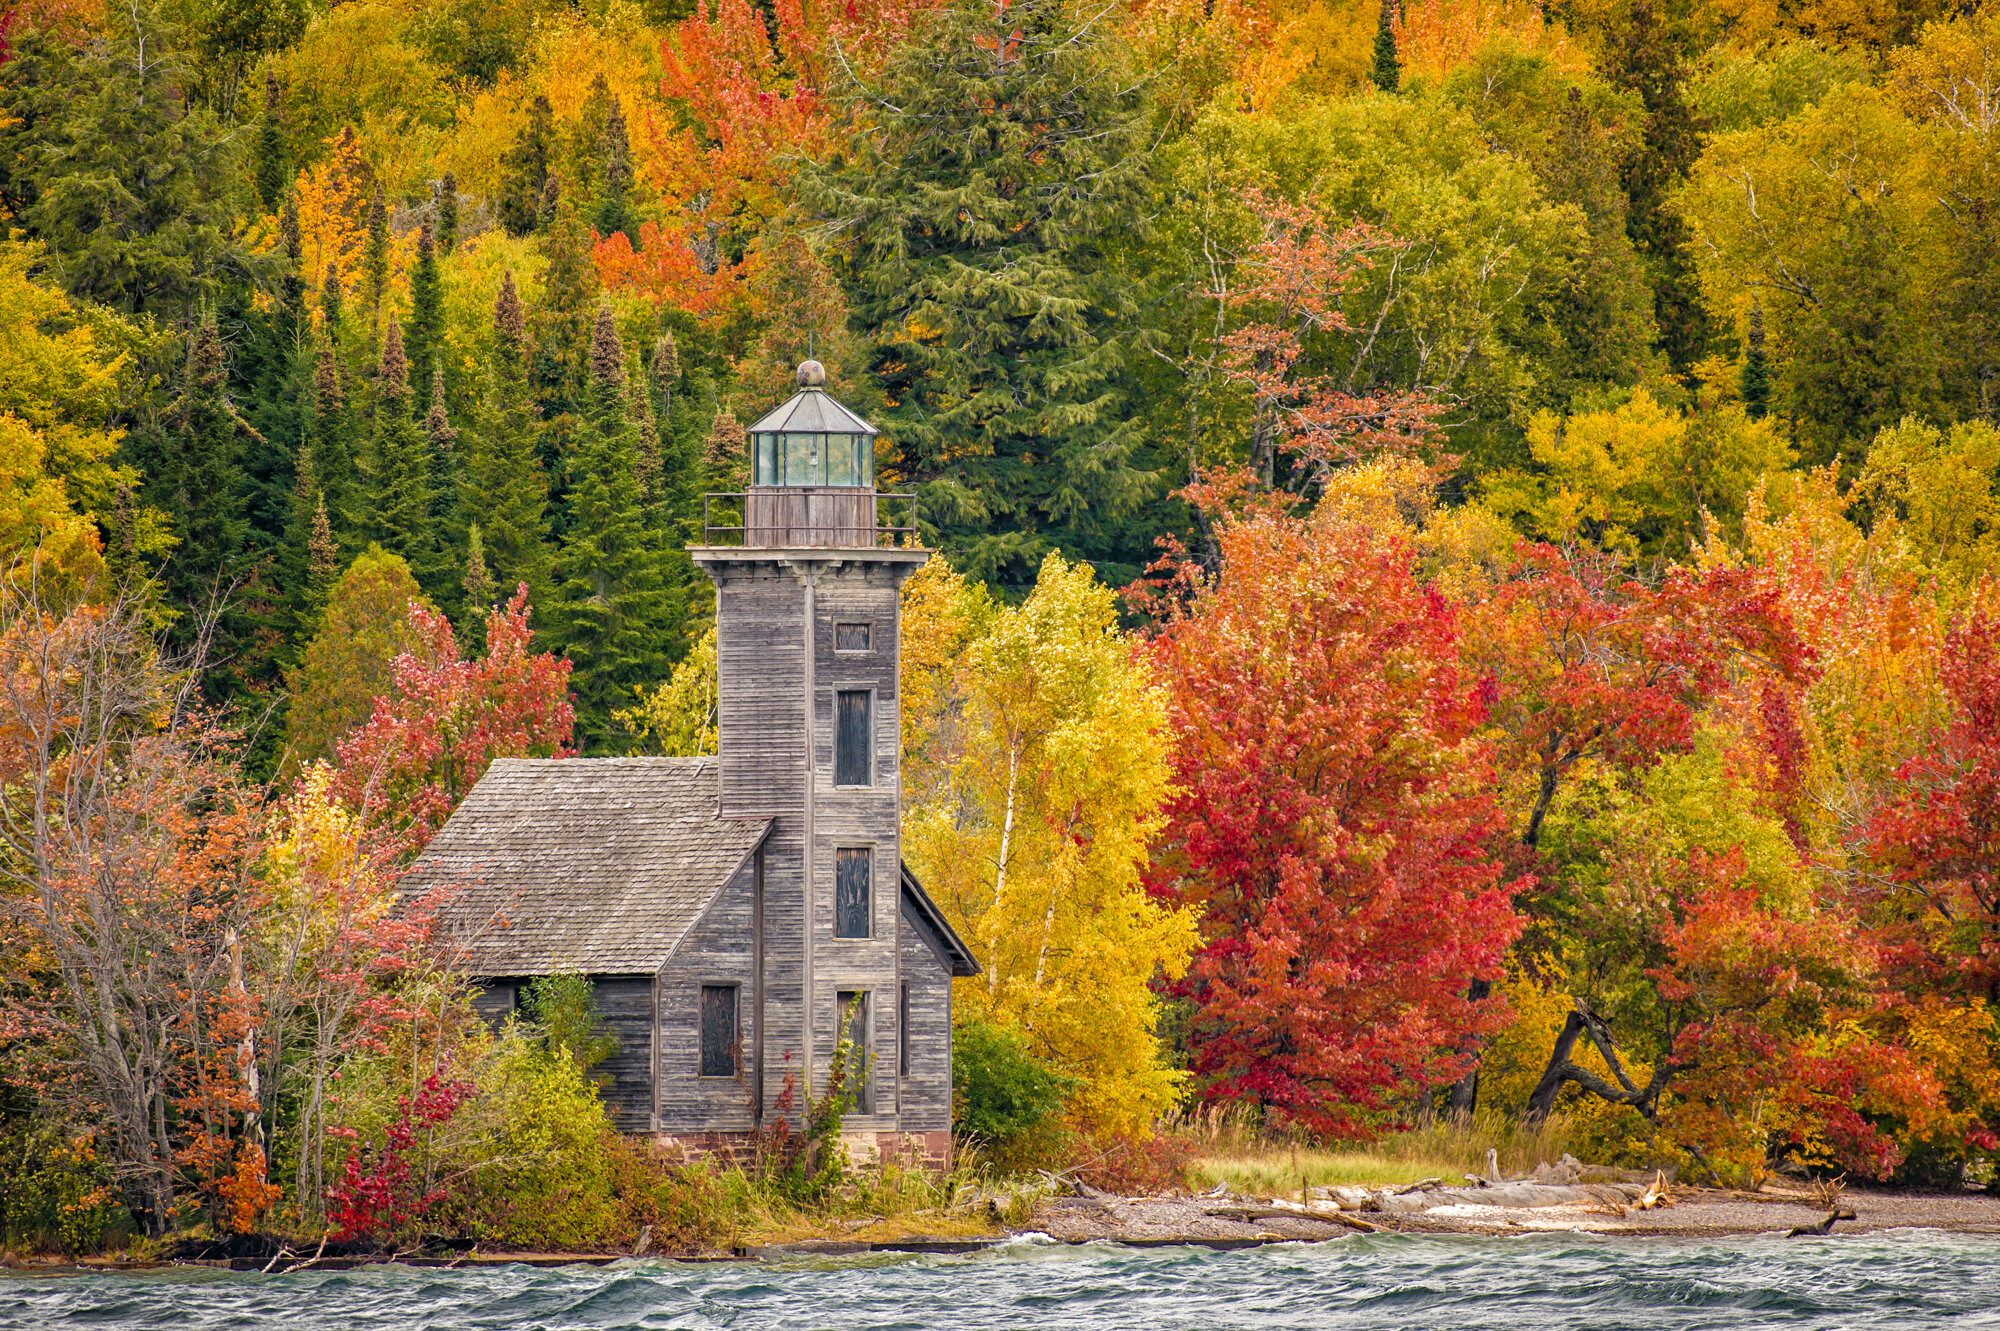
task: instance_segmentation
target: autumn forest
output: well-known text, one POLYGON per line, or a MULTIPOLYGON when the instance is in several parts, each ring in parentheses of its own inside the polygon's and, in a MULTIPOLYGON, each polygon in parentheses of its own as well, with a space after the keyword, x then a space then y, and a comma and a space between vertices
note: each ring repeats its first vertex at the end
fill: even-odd
POLYGON ((877 483, 909 501, 929 562, 903 589, 901 710, 904 854, 986 969, 956 985, 956 1118, 965 1178, 1080 1169, 1110 1189, 1191 1182, 1189 1123, 1223 1114, 1272 1140, 1373 1144, 1441 1124, 1525 1124, 1586 1159, 1735 1187, 1781 1172, 1946 1188, 2000 1185, 2000 6, 1903 0, 0 0, 0 1226, 6 1246, 74 1251, 257 1231, 398 1248, 439 1233, 544 1250, 702 1241, 770 1207, 887 1209, 938 1181, 856 1173, 825 1145, 841 1106, 809 1102, 800 1129, 738 1169, 669 1159, 611 1131, 593 1069, 609 1052, 581 976, 539 982, 516 1021, 487 1024, 405 870, 495 758, 704 754, 715 750, 715 593, 685 551, 705 542, 706 496, 749 484, 745 431, 816 358, 833 395, 877 426, 877 483))

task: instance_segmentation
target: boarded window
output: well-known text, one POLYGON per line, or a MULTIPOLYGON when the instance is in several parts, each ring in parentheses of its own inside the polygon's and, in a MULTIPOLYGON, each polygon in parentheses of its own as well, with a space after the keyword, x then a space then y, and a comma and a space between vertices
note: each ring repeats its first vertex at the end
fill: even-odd
POLYGON ((700 1076, 732 1076, 736 1075, 738 995, 737 986, 703 986, 701 993, 701 1055, 700 1076))
POLYGON ((872 854, 870 848, 837 848, 835 855, 835 936, 839 938, 868 938, 872 936, 871 880, 872 854))
POLYGON ((871 642, 871 624, 863 622, 840 622, 835 624, 835 647, 838 652, 865 652, 870 650, 871 642))
POLYGON ((898 1034, 898 1076, 908 1076, 910 1069, 909 1051, 910 1039, 910 993, 908 984, 902 984, 899 989, 898 1034))
POLYGON ((835 784, 842 786, 866 786, 871 784, 871 754, 870 693, 865 690, 843 690, 836 693, 835 784))
POLYGON ((847 1066, 847 1083, 850 1089, 850 1107, 853 1113, 870 1113, 869 1061, 869 994, 865 991, 839 991, 838 996, 839 1009, 846 1021, 845 1038, 850 1045, 847 1066))

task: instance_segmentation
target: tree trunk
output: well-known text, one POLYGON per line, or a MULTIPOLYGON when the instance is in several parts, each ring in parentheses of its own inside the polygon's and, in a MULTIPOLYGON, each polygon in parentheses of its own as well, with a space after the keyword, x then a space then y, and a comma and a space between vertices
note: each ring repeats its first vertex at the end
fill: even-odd
MULTIPOLYGON (((1468 1118, 1476 1111, 1479 1081, 1479 1069, 1475 1063, 1451 1089, 1450 1108, 1452 1115, 1459 1118, 1468 1118)), ((1468 986, 1467 998, 1473 1002, 1483 1002, 1490 998, 1492 986, 1490 981, 1476 977, 1468 986)))

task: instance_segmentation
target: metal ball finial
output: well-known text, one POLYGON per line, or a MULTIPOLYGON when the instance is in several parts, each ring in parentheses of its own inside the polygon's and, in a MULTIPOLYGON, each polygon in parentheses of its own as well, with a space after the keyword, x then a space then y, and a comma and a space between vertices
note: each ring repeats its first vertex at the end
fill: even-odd
POLYGON ((808 359, 799 365, 797 371, 797 384, 802 388, 823 386, 826 379, 826 373, 823 365, 815 359, 808 359))

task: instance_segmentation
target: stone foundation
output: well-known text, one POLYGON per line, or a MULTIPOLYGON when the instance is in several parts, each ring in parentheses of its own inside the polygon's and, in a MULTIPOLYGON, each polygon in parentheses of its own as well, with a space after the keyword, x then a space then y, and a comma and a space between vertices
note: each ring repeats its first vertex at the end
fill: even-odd
MULTIPOLYGON (((840 1144, 852 1167, 866 1167, 881 1163, 893 1163, 906 1167, 921 1167, 937 1173, 949 1172, 953 1162, 952 1140, 950 1131, 914 1132, 868 1130, 841 1133, 840 1144)), ((749 1165, 755 1157, 755 1134, 743 1131, 708 1131, 654 1134, 653 1140, 659 1148, 676 1151, 689 1158, 711 1160, 725 1167, 732 1164, 749 1165)))

